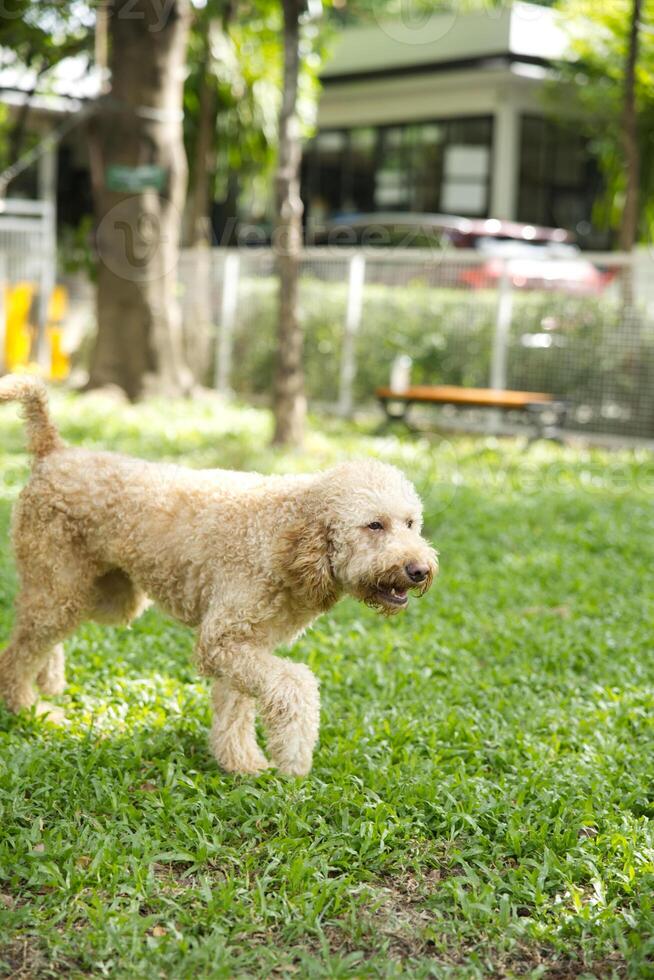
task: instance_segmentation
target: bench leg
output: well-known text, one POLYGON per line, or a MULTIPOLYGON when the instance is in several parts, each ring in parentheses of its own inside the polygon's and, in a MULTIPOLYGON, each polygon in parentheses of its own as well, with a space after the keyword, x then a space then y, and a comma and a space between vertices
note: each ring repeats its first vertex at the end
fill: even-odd
POLYGON ((546 439, 563 445, 563 440, 560 434, 560 429, 564 426, 567 409, 565 403, 555 403, 546 406, 534 405, 528 407, 528 412, 533 424, 533 429, 528 440, 528 446, 541 439, 546 439), (551 412, 555 415, 553 424, 546 422, 546 415, 551 412))
POLYGON ((384 428, 392 423, 397 422, 403 423, 410 429, 412 429, 408 421, 408 414, 411 403, 399 399, 396 403, 389 399, 382 399, 381 402, 385 415, 384 428), (391 411, 390 404, 400 405, 399 411, 391 411))

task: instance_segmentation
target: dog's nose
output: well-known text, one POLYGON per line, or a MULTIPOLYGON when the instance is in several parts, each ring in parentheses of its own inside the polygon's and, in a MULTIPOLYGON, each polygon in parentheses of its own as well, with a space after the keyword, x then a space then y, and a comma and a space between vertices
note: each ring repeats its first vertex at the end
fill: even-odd
POLYGON ((414 562, 410 562, 405 567, 406 574, 412 582, 421 583, 427 578, 429 571, 428 566, 419 564, 414 562))

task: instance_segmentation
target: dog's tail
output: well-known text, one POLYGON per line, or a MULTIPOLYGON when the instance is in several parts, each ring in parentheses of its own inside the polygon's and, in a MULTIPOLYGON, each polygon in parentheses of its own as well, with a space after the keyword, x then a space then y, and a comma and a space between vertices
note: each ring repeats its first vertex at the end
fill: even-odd
POLYGON ((18 401, 22 403, 23 413, 26 420, 28 447, 30 453, 38 458, 44 457, 58 449, 63 448, 64 444, 49 414, 47 392, 46 386, 40 379, 26 375, 8 375, 0 379, 0 402, 11 401, 18 401))

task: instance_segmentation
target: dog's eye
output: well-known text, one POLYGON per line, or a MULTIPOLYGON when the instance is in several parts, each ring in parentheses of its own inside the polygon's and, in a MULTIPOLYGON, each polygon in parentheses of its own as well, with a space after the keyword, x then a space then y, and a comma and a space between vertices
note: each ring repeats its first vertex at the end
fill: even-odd
POLYGON ((410 530, 413 526, 414 522, 412 519, 408 519, 406 523, 407 523, 407 526, 410 530))
POLYGON ((383 526, 381 522, 375 521, 372 522, 368 524, 368 529, 375 531, 378 531, 383 530, 383 526))

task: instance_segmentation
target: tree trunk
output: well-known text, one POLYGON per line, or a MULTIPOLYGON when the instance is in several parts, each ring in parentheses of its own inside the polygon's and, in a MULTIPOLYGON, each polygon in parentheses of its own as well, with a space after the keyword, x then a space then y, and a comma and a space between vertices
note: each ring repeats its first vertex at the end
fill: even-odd
POLYGON ((210 182, 215 170, 216 93, 210 79, 211 69, 211 40, 212 24, 208 20, 204 26, 205 31, 203 56, 200 71, 200 85, 198 111, 198 127, 193 156, 193 164, 188 199, 185 244, 189 247, 205 244, 211 241, 209 214, 210 198, 210 182))
POLYGON ((639 39, 639 29, 641 14, 642 0, 633 0, 629 34, 627 58, 625 68, 624 97, 622 121, 622 140, 626 171, 626 188, 619 240, 621 251, 631 251, 637 239, 638 225, 638 197, 640 173, 640 158, 638 138, 635 86, 635 74, 638 57, 639 39))
POLYGON ((306 404, 304 391, 303 354, 303 334, 298 311, 299 278, 302 244, 302 215, 303 207, 300 195, 301 144, 297 105, 300 54, 299 50, 300 16, 304 8, 304 0, 282 0, 284 20, 284 78, 279 130, 279 152, 276 180, 277 221, 274 238, 279 274, 278 345, 274 397, 275 428, 273 440, 275 444, 300 445, 303 439, 306 404))
MULTIPOLYGON (((624 252, 631 252, 637 240, 638 228, 638 214, 640 171, 640 162, 635 85, 635 76, 638 57, 640 23, 642 0, 633 0, 630 22, 624 84, 622 123, 621 130, 626 179, 625 196, 619 235, 619 249, 624 252)), ((624 267, 621 274, 623 313, 624 319, 630 324, 636 321, 633 268, 630 264, 624 267)))
POLYGON ((183 361, 180 312, 176 297, 176 274, 187 173, 182 130, 182 104, 185 56, 190 18, 189 0, 171 0, 164 7, 147 0, 112 0, 108 6, 110 53, 111 88, 94 128, 95 194, 98 260, 97 304, 98 334, 92 356, 89 387, 118 384, 132 400, 153 393, 177 395, 187 392, 191 379, 183 361), (149 177, 132 169, 147 165, 156 168, 149 177), (140 186, 129 188, 124 181, 138 177, 140 186), (125 169, 119 175, 107 169, 118 165, 125 169))

